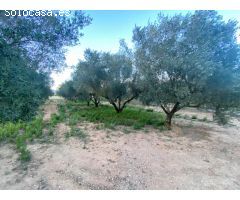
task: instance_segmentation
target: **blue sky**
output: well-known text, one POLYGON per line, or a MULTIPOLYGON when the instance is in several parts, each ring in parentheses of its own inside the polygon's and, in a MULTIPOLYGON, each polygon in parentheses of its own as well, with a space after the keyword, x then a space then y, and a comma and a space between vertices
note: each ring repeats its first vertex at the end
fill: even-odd
MULTIPOLYGON (((66 62, 69 67, 65 68, 61 73, 53 73, 52 77, 54 81, 53 89, 57 89, 59 85, 70 78, 73 70, 70 66, 77 64, 78 60, 83 58, 83 53, 86 48, 89 48, 101 51, 106 51, 117 52, 119 45, 119 40, 124 39, 131 47, 132 31, 135 25, 139 26, 143 26, 147 25, 148 21, 152 22, 157 19, 158 12, 161 12, 165 14, 172 15, 179 13, 185 14, 192 11, 181 10, 177 11, 172 10, 168 11, 164 10, 165 11, 153 10, 155 11, 133 10, 96 10, 92 11, 86 11, 84 12, 93 18, 92 22, 89 26, 85 27, 83 31, 84 35, 80 40, 81 44, 77 46, 69 48, 66 57, 66 62)), ((232 19, 237 19, 240 23, 240 11, 217 11, 223 16, 225 20, 232 19)))

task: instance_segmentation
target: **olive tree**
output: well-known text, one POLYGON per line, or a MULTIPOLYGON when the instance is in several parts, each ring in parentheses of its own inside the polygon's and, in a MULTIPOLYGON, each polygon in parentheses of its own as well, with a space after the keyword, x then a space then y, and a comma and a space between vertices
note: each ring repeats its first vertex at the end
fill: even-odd
POLYGON ((27 65, 25 60, 21 58, 18 51, 7 47, 7 45, 2 41, 0 41, 0 123, 7 121, 28 120, 33 116, 34 116, 39 106, 46 100, 48 96, 52 94, 50 87, 50 80, 48 74, 44 73, 39 73, 34 70, 27 65), (10 58, 6 56, 10 56, 11 60, 10 58))
MULTIPOLYGON (((225 116, 225 111, 234 108, 239 107, 240 103, 240 62, 239 58, 240 48, 238 41, 237 43, 238 22, 230 19, 227 23, 223 22, 222 17, 218 15, 215 11, 212 15, 215 17, 215 22, 211 24, 212 36, 211 36, 214 40, 212 47, 213 55, 212 59, 216 64, 213 70, 206 83, 202 97, 203 102, 206 106, 215 110, 214 116, 217 121, 222 124, 227 123, 227 119, 225 116)), ((193 20, 198 21, 198 25, 202 23, 203 13, 198 14, 202 17, 192 16, 193 20)))
POLYGON ((121 39, 119 52, 114 54, 113 53, 99 52, 93 50, 87 49, 84 55, 84 60, 79 62, 73 75, 73 80, 75 88, 80 91, 87 91, 89 95, 89 100, 90 98, 97 108, 100 102, 100 97, 106 98, 114 107, 117 112, 118 113, 122 112, 125 107, 127 103, 138 97, 140 90, 137 84, 137 76, 136 69, 134 72, 133 56, 131 50, 127 48, 126 43, 121 39))
POLYGON ((62 84, 61 85, 57 91, 57 94, 67 99, 68 99, 72 100, 77 98, 77 91, 75 89, 73 85, 73 81, 69 80, 71 81, 67 81, 62 84))
MULTIPOLYGON (((193 14, 188 14, 184 16, 180 15, 176 15, 172 17, 165 16, 160 14, 156 22, 145 27, 135 27, 133 39, 135 43, 137 66, 141 74, 141 78, 144 83, 148 85, 146 93, 152 92, 152 101, 158 103, 166 114, 166 125, 170 128, 173 115, 182 108, 189 105, 193 102, 198 103, 203 103, 207 101, 204 96, 207 83, 214 75, 215 69, 217 69, 222 60, 215 59, 217 52, 222 46, 215 47, 216 44, 225 43, 224 37, 225 33, 228 29, 230 22, 225 23, 215 11, 197 11, 193 14)), ((231 59, 231 55, 227 55, 227 59, 231 59)), ((210 91, 209 96, 215 96, 210 91)))
MULTIPOLYGON (((39 71, 48 71, 52 69, 56 69, 64 66, 65 56, 66 47, 78 44, 81 37, 83 35, 81 31, 86 26, 90 24, 91 18, 81 11, 72 11, 67 15, 60 16, 56 13, 60 11, 51 11, 52 15, 28 16, 23 16, 22 10, 18 12, 22 13, 22 16, 6 16, 6 11, 0 11, 0 34, 2 39, 12 48, 18 49, 21 54, 21 56, 27 58, 28 60, 27 64, 33 68, 39 71)), ((37 10, 32 12, 38 12, 37 10)))
POLYGON ((120 48, 118 53, 114 54, 107 53, 103 56, 102 63, 105 67, 107 73, 107 77, 104 82, 103 89, 103 95, 109 102, 109 103, 113 105, 117 113, 121 113, 128 103, 134 99, 138 97, 141 92, 141 88, 137 81, 137 72, 135 67, 134 69, 134 64, 133 55, 131 51, 127 46, 123 39, 120 42, 120 48))
POLYGON ((80 92, 88 93, 88 99, 87 97, 88 102, 91 101, 94 103, 95 107, 98 107, 100 103, 100 97, 102 93, 102 90, 103 82, 106 78, 106 75, 105 66, 102 65, 101 61, 102 57, 102 53, 93 50, 87 49, 86 49, 84 53, 84 60, 80 61, 77 65, 75 72, 73 74, 73 79, 76 90, 80 92))

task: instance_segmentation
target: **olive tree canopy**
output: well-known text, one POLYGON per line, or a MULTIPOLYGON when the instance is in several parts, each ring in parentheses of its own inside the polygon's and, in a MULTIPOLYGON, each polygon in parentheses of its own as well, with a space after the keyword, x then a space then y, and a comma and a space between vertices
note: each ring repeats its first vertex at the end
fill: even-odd
POLYGON ((0 121, 17 120, 28 120, 34 115, 41 103, 51 94, 50 85, 50 72, 54 69, 60 69, 64 64, 65 59, 64 54, 66 47, 74 45, 79 43, 79 40, 82 35, 81 30, 92 20, 81 11, 72 11, 69 16, 55 16, 55 13, 51 16, 6 16, 6 11, 0 11, 0 121))
POLYGON ((220 68, 226 68, 230 66, 235 69, 238 62, 236 39, 234 41, 235 35, 236 23, 232 21, 224 22, 221 17, 214 11, 196 11, 195 13, 184 15, 176 15, 171 17, 160 14, 157 21, 142 28, 137 26, 134 30, 133 40, 135 44, 136 65, 141 74, 140 79, 144 82, 145 90, 143 94, 147 95, 151 94, 151 101, 159 104, 167 115, 166 124, 169 128, 171 125, 171 120, 175 112, 186 106, 190 105, 190 103, 203 103, 216 94, 210 91, 206 97, 206 90, 211 81, 216 78, 216 72, 220 68), (223 52, 232 52, 225 54, 223 52), (223 53, 220 56, 219 52, 223 53))

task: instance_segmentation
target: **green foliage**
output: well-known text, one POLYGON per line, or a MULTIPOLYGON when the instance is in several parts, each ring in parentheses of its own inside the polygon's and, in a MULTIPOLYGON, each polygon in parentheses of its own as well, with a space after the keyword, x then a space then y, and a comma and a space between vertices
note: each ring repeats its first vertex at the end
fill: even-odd
POLYGON ((100 103, 100 98, 102 90, 103 81, 104 81, 106 77, 106 74, 105 67, 101 64, 102 54, 96 51, 88 49, 86 49, 84 53, 84 56, 85 60, 78 63, 75 71, 73 74, 73 84, 76 91, 82 96, 81 100, 87 100, 89 105, 90 100, 94 103, 97 108, 100 103))
POLYGON ((51 115, 51 118, 49 122, 48 121, 49 126, 53 128, 59 123, 63 122, 65 119, 66 118, 65 113, 65 109, 63 105, 59 105, 58 108, 59 114, 54 113, 54 114, 51 115))
MULTIPOLYGON (((133 55, 130 49, 129 50, 125 43, 122 39, 120 42, 120 48, 118 53, 114 54, 98 52, 90 49, 86 49, 84 55, 85 60, 79 62, 75 71, 73 74, 72 84, 76 92, 83 95, 88 102, 92 101, 97 108, 100 102, 100 97, 106 98, 114 107, 117 112, 122 112, 127 103, 128 103, 138 96, 140 92, 136 82, 136 71, 133 70, 133 55)), ((73 95, 74 91, 69 89, 66 90, 73 95)))
POLYGON ((130 134, 131 132, 132 131, 126 128, 123 128, 123 132, 126 134, 130 134))
POLYGON ((144 123, 138 123, 134 124, 133 128, 136 130, 139 130, 143 128, 144 127, 144 123))
MULTIPOLYGON (((204 91, 203 98, 206 104, 212 108, 219 109, 229 108, 239 106, 240 102, 240 64, 239 60, 240 48, 239 44, 237 41, 239 27, 237 21, 231 20, 224 23, 222 17, 213 12, 211 16, 207 15, 205 17, 210 18, 213 22, 209 24, 209 28, 212 32, 211 34, 213 42, 212 49, 212 58, 216 64, 213 69, 212 74, 208 79, 204 91)), ((202 23, 204 17, 204 13, 199 12, 194 18, 201 23, 202 23)))
POLYGON ((50 89, 50 70, 59 68, 59 66, 62 66, 65 59, 64 48, 78 43, 81 35, 81 29, 90 23, 91 19, 83 14, 81 11, 72 11, 70 16, 61 17, 53 15, 51 16, 27 16, 6 16, 6 11, 0 11, 0 97, 0 122, 24 120, 29 120, 35 115, 38 108, 52 93, 50 89))
POLYGON ((73 99, 77 98, 77 92, 74 87, 73 85, 73 81, 67 81, 61 85, 57 92, 57 94, 67 99, 73 99))
POLYGON ((80 128, 72 127, 70 132, 66 134, 66 138, 73 137, 77 137, 85 141, 88 135, 82 130, 80 128))
POLYGON ((0 124, 0 142, 10 142, 15 144, 17 149, 20 154, 20 160, 25 161, 29 161, 31 157, 29 150, 27 148, 27 144, 25 144, 29 141, 33 141, 34 138, 39 138, 42 136, 42 132, 45 125, 42 118, 38 117, 33 120, 29 122, 16 122, 18 123, 9 122, 2 124, 0 124))
POLYGON ((0 142, 3 141, 7 140, 9 141, 15 138, 16 138, 19 133, 19 130, 23 129, 25 126, 24 124, 20 122, 16 123, 9 122, 5 124, 0 124, 0 142))
POLYGON ((26 142, 24 137, 23 137, 20 136, 16 138, 16 147, 20 154, 20 160, 25 162, 30 160, 31 158, 31 156, 29 150, 27 148, 26 142))
POLYGON ((102 62, 106 65, 107 77, 104 83, 103 91, 102 95, 109 101, 109 103, 113 105, 115 109, 118 113, 122 112, 126 105, 134 99, 138 97, 141 92, 141 89, 137 81, 137 77, 138 75, 136 70, 134 70, 134 60, 132 51, 128 48, 124 40, 120 40, 120 48, 118 53, 114 54, 110 54, 108 53, 103 56, 102 62))
POLYGON ((150 125, 156 128, 163 126, 164 122, 164 118, 161 113, 153 112, 148 112, 143 109, 132 107, 126 108, 125 112, 119 113, 117 114, 110 106, 104 105, 98 108, 90 107, 86 106, 85 104, 76 102, 68 101, 65 106, 65 113, 66 111, 65 120, 69 122, 71 126, 75 126, 78 122, 83 121, 88 121, 96 123, 102 123, 108 128, 113 129, 119 125, 127 126, 131 126, 137 129, 142 128, 147 125, 150 125))
POLYGON ((4 49, 5 45, 0 43, 0 122, 8 121, 27 120, 31 119, 31 117, 35 115, 38 108, 47 98, 51 94, 49 76, 45 73, 39 73, 32 69, 33 68, 28 67, 26 63, 15 50, 11 51, 11 49, 4 49), (8 54, 11 58, 9 60, 8 54))
POLYGON ((144 98, 139 98, 146 103, 154 102, 160 104, 167 116, 166 123, 171 127, 171 119, 175 112, 192 103, 197 104, 210 104, 215 105, 220 103, 230 105, 230 101, 239 103, 240 91, 235 88, 239 88, 239 71, 239 46, 236 41, 236 31, 237 29, 236 22, 232 21, 224 22, 221 16, 218 15, 216 11, 196 11, 192 14, 183 15, 176 15, 172 17, 166 16, 160 14, 158 19, 154 24, 149 24, 145 27, 135 27, 133 39, 135 44, 135 53, 136 65, 141 75, 140 79, 145 89, 143 94, 144 98))
POLYGON ((6 11, 0 11, 0 22, 1 26, 0 31, 1 39, 8 42, 12 49, 17 49, 21 54, 21 56, 27 59, 29 64, 33 69, 37 69, 41 71, 48 71, 51 69, 58 68, 64 64, 65 57, 64 54, 65 50, 63 48, 77 44, 79 42, 80 36, 82 36, 81 30, 86 26, 90 24, 91 21, 92 20, 81 11, 71 11, 69 16, 59 16, 54 13, 59 11, 53 11, 53 14, 50 16, 45 15, 45 16, 40 15, 38 16, 6 16, 6 11))

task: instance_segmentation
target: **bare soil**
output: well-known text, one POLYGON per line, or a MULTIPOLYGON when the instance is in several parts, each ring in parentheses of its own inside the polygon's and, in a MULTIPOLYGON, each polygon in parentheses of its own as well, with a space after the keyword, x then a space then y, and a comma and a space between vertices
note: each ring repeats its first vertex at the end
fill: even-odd
MULTIPOLYGON (((240 127, 239 119, 235 119, 235 125, 219 126, 211 122, 205 122, 193 121, 180 118, 174 120, 174 126, 172 131, 160 131, 149 127, 143 130, 137 131, 124 127, 117 127, 116 130, 99 130, 96 124, 86 122, 77 124, 88 136, 86 141, 82 141, 80 138, 72 137, 66 139, 65 135, 71 128, 63 123, 58 125, 54 133, 54 141, 49 143, 41 143, 37 142, 27 145, 33 157, 27 166, 22 165, 13 146, 6 144, 0 145, 0 189, 119 189, 240 189, 240 127)), ((46 105, 44 110, 45 114, 44 119, 49 120, 52 113, 58 112, 56 105, 62 100, 53 100, 46 105)), ((203 115, 202 112, 192 109, 190 114, 203 115)), ((190 110, 185 110, 184 114, 189 114, 190 110)))

